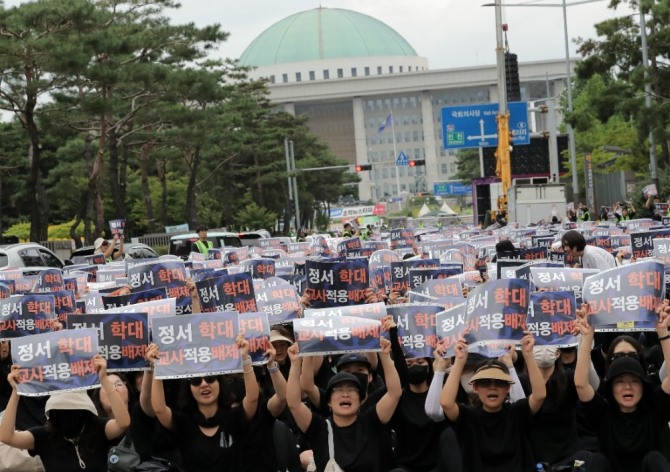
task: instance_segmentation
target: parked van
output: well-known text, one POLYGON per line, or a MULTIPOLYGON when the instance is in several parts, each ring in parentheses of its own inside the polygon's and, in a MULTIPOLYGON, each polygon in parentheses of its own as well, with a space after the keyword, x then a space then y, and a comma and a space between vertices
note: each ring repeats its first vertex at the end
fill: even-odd
MULTIPOLYGON (((183 259, 187 259, 189 255, 193 250, 193 245, 199 238, 197 233, 187 233, 173 236, 170 239, 169 254, 178 256, 183 259)), ((236 233, 226 232, 208 231, 208 235, 207 239, 213 243, 213 248, 228 247, 242 247, 242 243, 239 237, 236 233)))

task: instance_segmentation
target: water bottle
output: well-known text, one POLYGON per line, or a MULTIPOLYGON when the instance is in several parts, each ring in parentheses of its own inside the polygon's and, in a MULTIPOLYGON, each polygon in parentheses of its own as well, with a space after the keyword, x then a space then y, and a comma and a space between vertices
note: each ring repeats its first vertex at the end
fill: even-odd
POLYGON ((546 472, 547 469, 545 468, 543 463, 538 463, 536 466, 536 468, 537 472, 546 472))

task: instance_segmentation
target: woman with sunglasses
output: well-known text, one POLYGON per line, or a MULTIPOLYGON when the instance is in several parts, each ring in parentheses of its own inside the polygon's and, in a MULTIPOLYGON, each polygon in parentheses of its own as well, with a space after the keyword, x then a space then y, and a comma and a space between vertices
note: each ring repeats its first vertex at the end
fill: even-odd
MULTIPOLYGON (((183 407, 178 411, 171 408, 166 405, 162 380, 154 378, 152 387, 151 404, 154 412, 161 425, 176 435, 186 472, 212 472, 237 471, 240 458, 232 446, 241 440, 250 420, 254 417, 258 406, 259 390, 251 363, 248 341, 240 333, 236 340, 243 366, 243 371, 245 394, 240 406, 232 407, 226 404, 229 393, 223 386, 223 376, 212 375, 188 379, 188 390, 183 407)), ((152 365, 160 356, 158 345, 150 344, 147 357, 152 365)))
MULTIPOLYGON (((591 351, 584 346, 592 346, 594 328, 588 323, 588 304, 578 311, 577 328, 582 336, 581 348, 585 351, 578 358, 575 373, 575 383, 579 399, 588 418, 597 432, 600 452, 592 455, 589 464, 589 471, 636 472, 670 472, 670 431, 667 426, 670 419, 670 379, 665 378, 659 387, 654 388, 649 381, 641 363, 630 356, 620 356, 611 361, 606 377, 606 387, 604 395, 598 394, 588 382, 588 365, 591 351)), ((656 328, 665 360, 670 359, 670 336, 667 331, 670 324, 670 307, 666 299, 656 311, 659 315, 656 328)))
POLYGON ((455 402, 461 377, 468 355, 468 346, 462 338, 455 346, 455 360, 442 392, 440 402, 447 418, 451 421, 455 430, 461 450, 463 471, 509 471, 530 472, 536 470, 528 437, 532 418, 540 409, 546 396, 545 383, 533 354, 534 339, 531 333, 526 331, 521 343, 523 357, 525 361, 531 386, 531 393, 528 397, 509 404, 506 399, 513 381, 505 364, 497 360, 490 360, 479 366, 470 381, 479 399, 479 404, 472 406, 455 402))

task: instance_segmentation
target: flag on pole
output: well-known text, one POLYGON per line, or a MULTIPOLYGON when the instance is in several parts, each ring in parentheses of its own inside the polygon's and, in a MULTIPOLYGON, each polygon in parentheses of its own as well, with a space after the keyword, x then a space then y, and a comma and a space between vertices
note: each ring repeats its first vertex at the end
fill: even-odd
POLYGON ((378 128, 378 133, 382 133, 388 126, 391 126, 392 120, 392 114, 389 114, 386 119, 384 123, 378 128))

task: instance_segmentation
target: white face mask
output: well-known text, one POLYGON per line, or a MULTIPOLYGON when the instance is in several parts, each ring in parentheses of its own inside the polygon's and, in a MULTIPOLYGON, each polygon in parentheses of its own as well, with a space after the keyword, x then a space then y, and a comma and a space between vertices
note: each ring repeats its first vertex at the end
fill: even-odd
POLYGON ((467 394, 471 395, 475 393, 473 387, 470 383, 471 378, 474 376, 474 371, 470 371, 472 372, 462 373, 460 381, 461 385, 467 394))
POLYGON ((557 358, 556 353, 557 355, 558 348, 553 346, 536 346, 533 351, 534 357, 537 363, 540 368, 547 368, 553 366, 555 363, 557 358))

